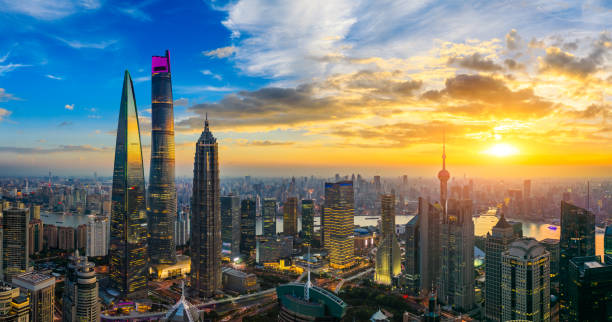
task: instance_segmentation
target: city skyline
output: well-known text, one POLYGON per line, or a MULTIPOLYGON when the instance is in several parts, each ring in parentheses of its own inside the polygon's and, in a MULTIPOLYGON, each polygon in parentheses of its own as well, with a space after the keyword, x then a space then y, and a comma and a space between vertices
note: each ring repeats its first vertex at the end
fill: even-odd
POLYGON ((432 174, 439 166, 438 149, 446 130, 448 154, 453 158, 452 174, 476 176, 574 177, 607 175, 610 170, 610 57, 612 38, 606 24, 611 15, 605 3, 592 2, 587 5, 523 3, 519 5, 486 3, 474 8, 456 3, 433 2, 371 6, 366 3, 259 3, 253 0, 175 4, 172 15, 160 16, 165 3, 152 1, 136 4, 90 1, 85 4, 66 0, 56 6, 23 0, 21 5, 2 1, 0 29, 8 36, 0 42, 0 168, 7 174, 45 174, 50 170, 59 175, 110 174, 112 170, 113 142, 117 121, 117 84, 124 69, 132 69, 141 122, 145 174, 149 173, 151 119, 147 62, 151 54, 169 49, 177 60, 173 65, 175 88, 176 164, 178 177, 190 175, 195 143, 206 111, 216 126, 221 150, 221 175, 329 175, 338 172, 390 175, 398 173, 432 174), (87 31, 88 37, 67 31, 73 29, 87 31), (13 140, 12 133, 19 133, 19 141, 13 140), (208 37, 198 37, 204 28, 208 37))

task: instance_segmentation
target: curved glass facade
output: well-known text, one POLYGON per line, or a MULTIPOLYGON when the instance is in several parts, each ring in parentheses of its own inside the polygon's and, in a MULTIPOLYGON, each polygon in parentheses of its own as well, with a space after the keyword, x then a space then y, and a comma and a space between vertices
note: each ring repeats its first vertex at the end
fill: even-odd
POLYGON ((147 226, 145 202, 145 186, 138 118, 132 81, 129 72, 125 72, 117 134, 113 176, 111 222, 110 265, 110 278, 115 289, 120 292, 121 297, 142 296, 141 292, 146 290, 148 262, 147 253, 147 226))
POLYGON ((173 102, 169 55, 167 50, 165 56, 154 56, 152 60, 152 119, 151 152, 147 215, 148 219, 149 239, 149 253, 152 264, 176 264, 175 222, 176 222, 177 207, 175 183, 175 153, 173 107, 173 102))

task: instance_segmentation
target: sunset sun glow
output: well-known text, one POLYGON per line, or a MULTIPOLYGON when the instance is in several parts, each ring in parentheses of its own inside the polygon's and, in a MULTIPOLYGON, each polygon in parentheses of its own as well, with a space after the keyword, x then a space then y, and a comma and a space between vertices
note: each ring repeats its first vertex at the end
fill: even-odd
POLYGON ((501 143, 492 146, 488 149, 483 152, 487 154, 496 157, 506 157, 515 155, 519 153, 519 150, 515 147, 509 144, 501 143))

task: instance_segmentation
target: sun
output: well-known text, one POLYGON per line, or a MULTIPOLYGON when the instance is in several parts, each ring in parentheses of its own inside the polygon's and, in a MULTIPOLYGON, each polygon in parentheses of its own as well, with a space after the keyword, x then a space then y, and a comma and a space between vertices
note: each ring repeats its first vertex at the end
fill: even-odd
POLYGON ((511 145, 503 143, 500 143, 495 145, 484 151, 485 154, 487 154, 498 157, 505 157, 515 155, 519 153, 519 150, 515 147, 511 145))

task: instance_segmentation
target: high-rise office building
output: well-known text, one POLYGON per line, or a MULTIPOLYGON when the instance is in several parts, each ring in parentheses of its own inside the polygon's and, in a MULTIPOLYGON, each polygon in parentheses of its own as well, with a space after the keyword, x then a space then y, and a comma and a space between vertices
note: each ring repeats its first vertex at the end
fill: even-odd
POLYGON ((151 94, 151 152, 147 210, 149 236, 148 241, 148 248, 152 264, 176 264, 175 226, 177 211, 177 204, 175 184, 175 154, 174 131, 173 102, 169 52, 166 51, 165 56, 152 56, 151 94))
POLYGON ((330 267, 337 269, 341 269, 349 267, 354 264, 354 194, 352 181, 341 181, 334 183, 325 183, 325 215, 324 230, 326 235, 325 246, 328 249, 330 258, 330 267))
POLYGON ((419 247, 418 254, 418 272, 419 278, 417 286, 417 293, 421 293, 430 291, 432 286, 438 283, 440 275, 440 228, 442 207, 438 204, 433 205, 424 199, 419 197, 419 202, 418 213, 416 217, 418 221, 418 243, 419 247))
POLYGON ((28 252, 29 236, 28 232, 29 222, 29 210, 22 208, 10 208, 4 210, 2 216, 2 268, 3 280, 10 283, 14 277, 29 270, 29 261, 28 252))
POLYGON ((377 250, 375 270, 374 281, 380 284, 388 285, 392 285, 392 279, 401 273, 401 253, 395 231, 395 196, 392 194, 383 194, 381 197, 381 239, 377 250))
POLYGON ((502 253, 501 298, 501 321, 550 321, 550 294, 549 271, 549 253, 533 238, 523 238, 513 242, 508 246, 508 250, 502 253))
POLYGON ((561 201, 561 223, 560 246, 559 275, 560 299, 560 319, 565 321, 569 319, 567 307, 568 303, 567 293, 569 286, 569 262, 573 257, 595 256, 595 216, 589 211, 564 201, 561 201))
POLYGON ((27 296, 21 295, 19 288, 15 287, 8 283, 0 282, 0 321, 13 322, 29 322, 29 301, 27 296))
POLYGON ((77 227, 76 232, 76 249, 86 250, 87 240, 87 226, 86 224, 82 224, 77 227))
POLYGON ((283 206, 283 233, 288 236, 292 236, 296 237, 298 233, 297 224, 298 215, 297 212, 298 201, 296 197, 288 197, 283 206))
POLYGON ((419 215, 417 215, 410 220, 405 226, 405 269, 406 287, 410 293, 417 296, 420 292, 420 265, 421 257, 420 238, 419 215))
POLYGON ((177 216, 175 224, 175 244, 178 246, 183 246, 187 244, 189 240, 190 234, 190 221, 189 216, 187 212, 180 211, 177 216))
POLYGON ((209 130, 209 123, 206 118, 204 129, 196 145, 193 186, 191 228, 191 287, 193 291, 201 296, 210 297, 221 287, 221 258, 222 244, 221 233, 220 192, 218 155, 218 144, 216 139, 209 130))
POLYGON ((97 216, 89 221, 87 225, 87 240, 86 255, 91 257, 106 256, 108 253, 108 247, 109 237, 108 233, 109 229, 109 220, 105 217, 101 217, 97 216))
POLYGON ((439 301, 452 307, 458 311, 468 311, 472 309, 475 303, 474 294, 474 226, 472 219, 472 200, 462 200, 448 199, 446 213, 443 217, 440 229, 441 261, 441 270, 439 282, 439 301))
POLYGON ((66 276, 62 303, 63 303, 62 317, 64 322, 81 321, 100 321, 100 304, 98 292, 98 283, 94 269, 94 263, 88 262, 86 256, 79 256, 78 249, 71 258, 72 262, 68 266, 66 276))
POLYGON ((222 238, 223 244, 229 248, 232 256, 237 256, 240 252, 240 219, 241 214, 240 209, 240 197, 237 196, 231 195, 220 197, 222 225, 222 238))
POLYGON ((125 71, 117 133, 113 178, 112 195, 110 258, 110 279, 113 287, 120 293, 121 298, 143 296, 147 286, 148 263, 147 244, 147 227, 144 172, 143 167, 138 115, 132 81, 129 72, 125 71))
POLYGON ((303 241, 305 246, 311 246, 314 234, 314 200, 301 200, 301 211, 302 233, 303 241))
POLYGON ((604 254, 608 254, 612 255, 612 225, 608 225, 605 230, 604 237, 604 254))
POLYGON ((557 239, 548 238, 543 240, 539 241, 542 246, 546 248, 550 255, 550 274, 551 284, 558 283, 560 253, 559 240, 557 239))
POLYGON ((27 294, 29 298, 30 310, 30 321, 35 322, 51 322, 54 320, 55 290, 55 277, 35 271, 19 275, 13 278, 12 284, 20 288, 23 294, 27 294))
POLYGON ((44 243, 43 232, 43 222, 39 219, 31 219, 29 223, 28 234, 29 238, 28 243, 28 254, 31 255, 38 253, 43 250, 44 243))
POLYGON ((612 255, 605 255, 605 262, 602 262, 600 256, 573 257, 569 262, 570 267, 568 268, 569 281, 567 293, 568 317, 567 321, 576 322, 585 322, 608 321, 612 318, 612 255))
POLYGON ((273 237, 276 233, 276 221, 277 207, 277 203, 275 198, 264 198, 263 202, 262 211, 262 232, 263 236, 268 237, 273 237))
POLYGON ((76 231, 74 228, 70 227, 58 227, 58 248, 62 250, 71 251, 75 249, 75 237, 76 231))
POLYGON ((492 233, 487 233, 485 241, 485 296, 484 313, 486 321, 501 321, 501 301, 502 257, 502 253, 506 251, 511 242, 516 239, 513 232, 513 228, 506 220, 503 214, 496 224, 492 229, 492 233))
POLYGON ((40 205, 33 205, 30 209, 30 220, 36 219, 40 220, 40 205))
POLYGON ((251 256, 252 251, 256 250, 256 203, 254 199, 245 199, 241 201, 241 211, 240 231, 241 235, 240 240, 240 252, 248 257, 251 256))

